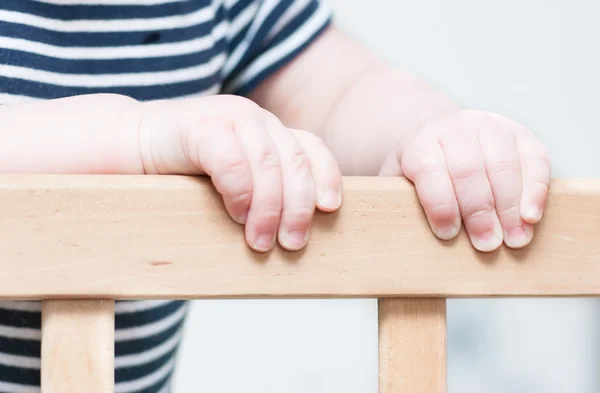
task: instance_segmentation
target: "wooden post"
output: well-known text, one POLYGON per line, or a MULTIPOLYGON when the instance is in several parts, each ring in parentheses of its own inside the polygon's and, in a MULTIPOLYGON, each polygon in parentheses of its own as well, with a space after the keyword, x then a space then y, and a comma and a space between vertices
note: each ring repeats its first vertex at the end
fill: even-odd
POLYGON ((81 301, 57 300, 43 301, 42 316, 41 393, 114 393, 114 300, 87 300, 81 301))
POLYGON ((391 298, 387 299, 379 299, 378 307, 379 315, 379 393, 446 393, 446 300, 442 298, 421 299, 403 298, 391 298))

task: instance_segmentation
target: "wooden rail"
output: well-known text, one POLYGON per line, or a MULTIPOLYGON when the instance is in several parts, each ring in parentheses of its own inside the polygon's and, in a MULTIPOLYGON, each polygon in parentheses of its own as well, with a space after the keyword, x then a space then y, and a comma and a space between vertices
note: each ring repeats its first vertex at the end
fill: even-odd
POLYGON ((531 296, 600 296, 600 180, 553 180, 548 210, 532 244, 522 251, 503 248, 487 255, 474 250, 463 232, 457 239, 446 243, 435 239, 428 227, 412 186, 400 178, 344 178, 344 206, 336 214, 318 214, 314 222, 310 245, 296 254, 279 248, 268 254, 256 254, 245 245, 242 228, 227 217, 220 199, 206 179, 154 176, 0 175, 0 299, 43 300, 42 388, 44 393, 107 393, 113 390, 114 299, 310 297, 379 297, 379 345, 380 392, 443 393, 446 388, 446 297, 531 296))

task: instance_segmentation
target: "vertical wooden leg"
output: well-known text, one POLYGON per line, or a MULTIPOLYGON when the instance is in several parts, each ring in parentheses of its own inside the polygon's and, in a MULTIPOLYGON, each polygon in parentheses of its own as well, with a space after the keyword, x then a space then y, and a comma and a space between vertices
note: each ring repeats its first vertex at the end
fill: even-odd
POLYGON ((391 298, 389 299, 379 299, 378 307, 379 317, 379 393, 446 393, 446 299, 429 299, 391 298))
POLYGON ((91 300, 78 301, 61 300, 43 301, 42 316, 41 393, 114 393, 114 301, 110 300, 97 301, 91 300))

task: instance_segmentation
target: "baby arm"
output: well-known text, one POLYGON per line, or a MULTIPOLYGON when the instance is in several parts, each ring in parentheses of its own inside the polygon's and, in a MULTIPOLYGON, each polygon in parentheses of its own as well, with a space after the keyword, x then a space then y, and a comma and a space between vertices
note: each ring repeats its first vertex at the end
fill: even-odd
POLYGON ((295 250, 305 246, 315 208, 325 211, 334 211, 341 205, 341 174, 333 157, 318 137, 305 131, 287 128, 273 115, 247 99, 231 96, 213 96, 185 100, 142 103, 119 95, 90 95, 0 107, 0 171, 7 173, 162 174, 208 175, 223 198, 226 209, 234 220, 245 225, 247 243, 257 251, 268 251, 278 241, 285 248, 295 250))
POLYGON ((540 220, 545 207, 550 179, 550 166, 547 150, 530 131, 515 122, 497 114, 462 109, 449 98, 413 75, 391 67, 357 42, 333 27, 329 29, 294 61, 267 80, 252 93, 251 98, 281 118, 286 125, 311 130, 322 137, 335 156, 344 175, 366 175, 405 176, 413 182, 433 231, 439 238, 448 239, 455 237, 463 223, 473 245, 481 251, 492 251, 504 243, 515 248, 526 246, 533 237, 533 225, 540 220))
POLYGON ((116 95, 89 95, 15 105, 0 106, 0 173, 126 173, 133 174, 144 173, 138 147, 137 131, 142 117, 140 103, 127 97, 116 95))

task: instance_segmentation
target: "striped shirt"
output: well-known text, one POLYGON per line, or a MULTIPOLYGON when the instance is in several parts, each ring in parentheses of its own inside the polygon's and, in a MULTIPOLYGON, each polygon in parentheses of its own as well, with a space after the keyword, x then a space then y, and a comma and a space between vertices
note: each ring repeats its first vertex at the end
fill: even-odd
MULTIPOLYGON (((330 10, 318 0, 0 0, 0 103, 5 105, 32 100, 40 100, 95 93, 116 93, 144 101, 224 93, 246 95, 262 81, 292 59, 323 31, 330 21, 330 10)), ((187 306, 185 301, 121 301, 116 304, 115 380, 117 392, 168 392, 187 306)), ((33 393, 40 391, 40 302, 0 302, 0 393, 33 393)))

